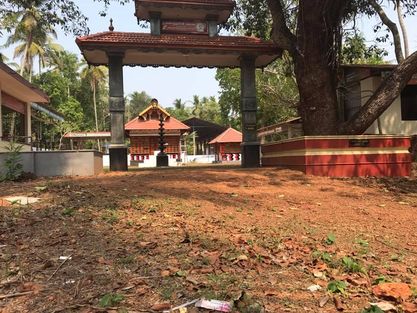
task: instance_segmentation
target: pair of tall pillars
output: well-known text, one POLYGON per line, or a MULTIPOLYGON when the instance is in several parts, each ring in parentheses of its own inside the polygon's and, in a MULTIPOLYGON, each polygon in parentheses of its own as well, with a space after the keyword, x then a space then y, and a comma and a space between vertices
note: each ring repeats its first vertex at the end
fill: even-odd
MULTIPOLYGON (((241 99, 242 127, 243 141, 241 145, 242 159, 242 167, 247 168, 260 167, 260 145, 257 138, 257 120, 256 116, 257 110, 255 64, 256 57, 249 55, 243 55, 240 62, 241 68, 241 99)), ((109 54, 109 108, 111 119, 111 143, 109 147, 110 159, 110 171, 127 171, 128 167, 127 152, 127 148, 125 142, 124 119, 125 108, 123 86, 123 54, 109 54)))

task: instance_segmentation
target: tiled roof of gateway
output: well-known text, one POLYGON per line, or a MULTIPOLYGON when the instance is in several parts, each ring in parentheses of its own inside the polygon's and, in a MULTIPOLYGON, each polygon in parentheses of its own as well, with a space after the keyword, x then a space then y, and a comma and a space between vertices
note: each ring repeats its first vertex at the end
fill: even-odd
POLYGON ((242 133, 230 127, 231 128, 229 128, 217 137, 212 140, 209 144, 222 143, 241 143, 242 141, 242 133))
POLYGON ((113 44, 122 47, 137 47, 139 44, 141 48, 149 48, 153 49, 162 48, 192 48, 210 50, 234 50, 239 51, 251 50, 255 52, 263 53, 267 52, 273 54, 279 52, 278 47, 272 42, 264 41, 258 38, 239 36, 223 36, 211 37, 203 35, 175 34, 164 34, 157 36, 148 33, 128 32, 120 32, 108 31, 82 37, 78 37, 76 41, 79 46, 90 45, 102 45, 113 44))
MULTIPOLYGON (((134 130, 158 130, 159 128, 159 120, 145 120, 141 118, 137 117, 136 118, 132 120, 125 125, 125 130, 129 131, 134 130)), ((190 128, 189 127, 176 119, 172 117, 168 117, 165 122, 163 127, 167 130, 187 130, 190 128)))

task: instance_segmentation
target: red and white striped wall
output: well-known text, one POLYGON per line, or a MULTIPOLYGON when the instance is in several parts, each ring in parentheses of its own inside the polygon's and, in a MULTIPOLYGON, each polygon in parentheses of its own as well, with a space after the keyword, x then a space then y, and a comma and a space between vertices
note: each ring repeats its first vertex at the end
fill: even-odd
POLYGON ((298 170, 310 175, 337 177, 370 176, 409 176, 411 172, 412 157, 409 151, 410 145, 410 138, 405 136, 363 135, 361 136, 314 136, 300 137, 262 145, 261 149, 262 153, 262 165, 282 167, 298 170))

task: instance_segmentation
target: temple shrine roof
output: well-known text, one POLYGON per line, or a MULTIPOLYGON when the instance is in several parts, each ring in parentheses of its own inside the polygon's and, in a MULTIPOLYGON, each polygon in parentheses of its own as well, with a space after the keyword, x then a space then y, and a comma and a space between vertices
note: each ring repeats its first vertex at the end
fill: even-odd
MULTIPOLYGON (((159 128, 159 121, 154 119, 148 120, 144 120, 138 117, 136 117, 136 118, 125 124, 125 130, 127 131, 138 130, 158 130, 159 128)), ((164 123, 164 128, 167 130, 182 130, 184 131, 189 130, 189 127, 178 120, 171 116, 166 119, 164 123)))
POLYGON ((157 130, 160 128, 159 124, 160 122, 158 117, 162 116, 164 121, 164 130, 174 130, 185 131, 189 129, 189 127, 173 117, 165 110, 159 105, 156 99, 153 99, 150 105, 144 110, 134 119, 125 124, 125 131, 150 130, 157 130))
POLYGON ((210 142, 209 144, 226 143, 241 143, 242 141, 242 133, 230 127, 222 133, 211 141, 210 142))
POLYGON ((196 67, 239 67, 241 54, 250 54, 256 56, 256 67, 265 67, 277 58, 281 51, 273 42, 262 40, 258 38, 241 36, 221 36, 211 37, 202 35, 184 34, 162 34, 157 36, 146 33, 109 31, 77 38, 76 41, 88 63, 94 65, 104 65, 109 63, 107 53, 124 53, 123 65, 155 66, 196 67))

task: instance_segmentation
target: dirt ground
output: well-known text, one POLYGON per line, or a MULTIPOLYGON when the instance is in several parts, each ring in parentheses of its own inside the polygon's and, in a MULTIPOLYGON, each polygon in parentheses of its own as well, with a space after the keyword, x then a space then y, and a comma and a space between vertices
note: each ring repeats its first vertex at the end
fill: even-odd
POLYGON ((275 169, 244 170, 239 168, 214 167, 210 168, 183 168, 104 174, 98 177, 41 179, 25 182, 0 184, 0 197, 20 195, 39 197, 41 202, 27 206, 13 204, 0 208, 0 313, 22 312, 153 312, 169 305, 175 306, 200 297, 230 301, 242 297, 238 304, 240 313, 260 312, 263 306, 266 312, 360 312, 372 302, 380 301, 372 292, 373 285, 383 282, 401 282, 409 285, 413 294, 407 301, 389 301, 402 313, 417 300, 417 180, 413 178, 389 179, 336 179, 306 176, 294 171, 275 169), (321 290, 313 292, 306 289, 313 285, 321 286, 321 290))

